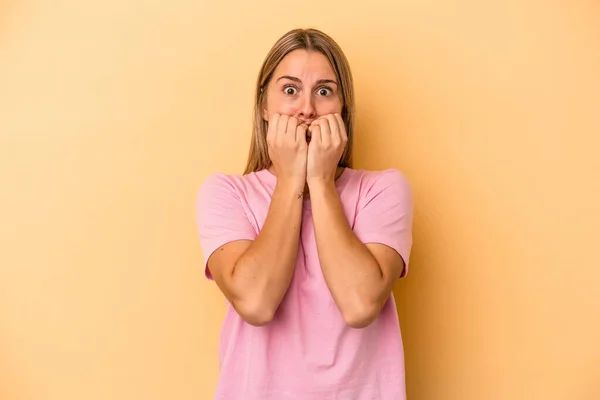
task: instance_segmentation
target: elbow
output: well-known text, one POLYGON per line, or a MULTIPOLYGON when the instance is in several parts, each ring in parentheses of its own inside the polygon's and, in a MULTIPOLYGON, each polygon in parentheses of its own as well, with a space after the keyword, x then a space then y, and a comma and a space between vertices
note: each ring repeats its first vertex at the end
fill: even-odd
POLYGON ((252 306, 248 305, 241 305, 235 308, 238 314, 244 321, 250 325, 257 327, 263 326, 267 325, 273 321, 275 314, 275 308, 267 305, 261 304, 252 306))
POLYGON ((350 309, 342 313, 345 323, 352 328, 357 329, 362 329, 368 327, 378 317, 380 309, 374 305, 361 304, 350 309))
POLYGON ((252 326, 258 327, 265 326, 272 322, 273 318, 273 314, 271 314, 264 312, 259 312, 261 313, 255 312, 257 313, 245 313, 244 315, 240 315, 243 320, 248 324, 252 326))

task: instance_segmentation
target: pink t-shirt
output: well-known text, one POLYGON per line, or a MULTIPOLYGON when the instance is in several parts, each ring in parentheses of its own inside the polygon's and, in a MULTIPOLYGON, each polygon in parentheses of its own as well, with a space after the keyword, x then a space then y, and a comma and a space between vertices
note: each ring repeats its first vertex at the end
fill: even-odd
MULTIPOLYGON (((215 399, 227 400, 404 400, 406 396, 403 346, 394 300, 391 296, 375 322, 362 329, 353 329, 346 324, 325 282, 319 262, 312 219, 310 196, 304 199, 303 217, 298 259, 291 284, 272 322, 262 328, 246 324, 229 303, 222 328, 219 349, 220 374, 215 399)), ((346 169, 335 183, 348 221, 354 232, 363 243, 382 243, 396 250, 403 258, 407 266, 402 275, 406 274, 412 242, 413 201, 408 180, 398 170, 372 171, 346 169)), ((201 246, 206 261, 215 250, 229 242, 243 239, 254 240, 264 224, 277 179, 268 169, 242 176, 213 174, 201 186, 197 201, 197 221, 201 246)), ((212 280, 211 272, 206 269, 206 276, 212 280)))

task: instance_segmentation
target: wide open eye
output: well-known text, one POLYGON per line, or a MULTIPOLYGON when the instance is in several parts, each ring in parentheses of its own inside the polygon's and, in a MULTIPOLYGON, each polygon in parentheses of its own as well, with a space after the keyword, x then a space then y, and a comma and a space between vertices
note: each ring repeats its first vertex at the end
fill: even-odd
POLYGON ((317 94, 320 96, 326 97, 332 94, 333 92, 333 90, 331 88, 327 87, 322 87, 317 90, 317 94))
POLYGON ((285 86, 283 90, 286 95, 288 95, 292 96, 296 94, 297 94, 298 91, 296 87, 289 85, 287 86, 285 86))

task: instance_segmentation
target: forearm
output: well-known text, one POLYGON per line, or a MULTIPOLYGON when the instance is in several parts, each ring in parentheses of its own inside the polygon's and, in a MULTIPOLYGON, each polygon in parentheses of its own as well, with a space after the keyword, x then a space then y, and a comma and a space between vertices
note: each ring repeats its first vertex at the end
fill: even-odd
POLYGON ((377 314, 382 303, 381 296, 385 294, 386 284, 380 266, 367 247, 356 237, 349 224, 343 210, 341 202, 334 183, 311 184, 310 190, 313 219, 319 258, 323 274, 327 285, 344 318, 349 325, 358 327, 368 325, 377 314))
POLYGON ((273 194, 269 210, 263 227, 257 237, 237 261, 232 272, 231 282, 233 286, 238 288, 237 292, 242 294, 242 301, 246 303, 246 307, 255 313, 266 314, 267 321, 272 317, 288 289, 293 275, 297 259, 299 238, 302 214, 302 197, 303 183, 283 182, 278 182, 273 194))

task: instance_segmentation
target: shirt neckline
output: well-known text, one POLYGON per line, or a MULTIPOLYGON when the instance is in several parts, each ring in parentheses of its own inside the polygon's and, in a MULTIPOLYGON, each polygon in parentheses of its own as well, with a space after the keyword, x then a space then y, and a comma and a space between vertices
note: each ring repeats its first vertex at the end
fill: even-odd
MULTIPOLYGON (((255 172, 256 175, 261 177, 265 180, 274 188, 276 184, 277 180, 276 175, 272 173, 272 172, 265 168, 266 169, 260 170, 255 172)), ((335 181, 335 186, 339 189, 343 187, 348 179, 351 172, 350 168, 345 167, 340 175, 335 181)))

